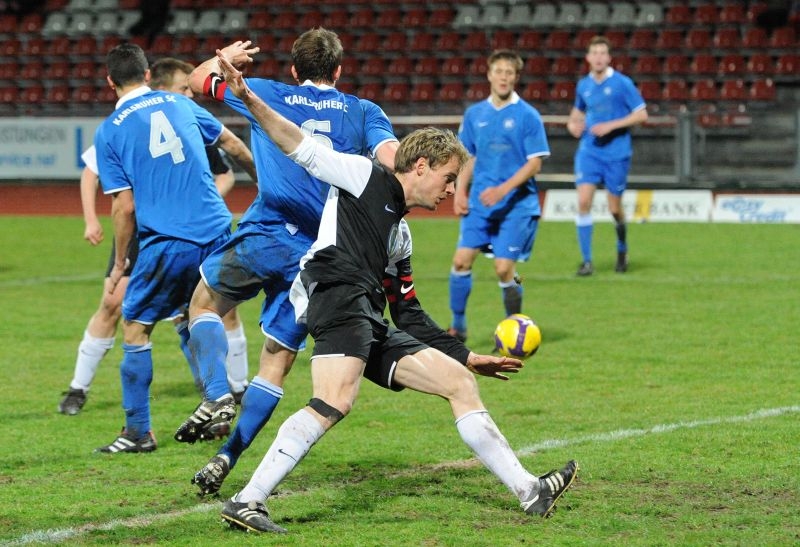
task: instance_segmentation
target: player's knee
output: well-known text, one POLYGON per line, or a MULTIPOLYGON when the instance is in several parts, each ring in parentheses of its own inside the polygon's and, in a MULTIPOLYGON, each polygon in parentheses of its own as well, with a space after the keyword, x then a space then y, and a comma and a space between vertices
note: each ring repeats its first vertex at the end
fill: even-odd
POLYGON ((307 405, 321 416, 329 421, 333 424, 335 424, 342 420, 349 412, 352 408, 352 404, 337 403, 337 405, 340 409, 333 406, 318 398, 312 398, 307 405))
POLYGON ((479 394, 478 385, 474 375, 465 367, 461 367, 458 372, 453 374, 448 377, 448 386, 449 390, 448 399, 455 399, 461 401, 469 401, 479 399, 479 394))
POLYGON ((283 381, 290 371, 293 365, 296 356, 295 352, 284 347, 270 339, 266 339, 260 356, 258 376, 276 385, 282 385, 283 381))

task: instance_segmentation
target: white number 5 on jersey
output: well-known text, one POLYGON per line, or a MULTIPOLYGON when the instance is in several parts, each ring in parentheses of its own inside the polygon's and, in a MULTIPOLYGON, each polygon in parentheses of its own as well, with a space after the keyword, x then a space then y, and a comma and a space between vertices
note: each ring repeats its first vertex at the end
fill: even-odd
POLYGON ((178 164, 186 160, 182 150, 183 146, 182 141, 177 135, 173 127, 163 111, 156 111, 151 114, 150 124, 151 122, 149 149, 152 157, 157 158, 166 154, 170 154, 174 164, 178 164))

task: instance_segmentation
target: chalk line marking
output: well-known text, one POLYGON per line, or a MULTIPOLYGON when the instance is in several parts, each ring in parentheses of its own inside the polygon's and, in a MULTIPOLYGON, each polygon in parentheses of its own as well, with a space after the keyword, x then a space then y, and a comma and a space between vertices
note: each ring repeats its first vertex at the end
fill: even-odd
MULTIPOLYGON (((521 456, 525 456, 552 449, 588 443, 603 443, 656 434, 668 433, 683 429, 691 429, 714 425, 743 423, 795 413, 800 413, 800 405, 758 410, 745 415, 725 417, 657 425, 650 428, 634 429, 622 429, 605 433, 587 435, 575 438, 546 440, 520 449, 516 453, 521 456)), ((83 534, 95 531, 106 531, 121 528, 133 528, 149 526, 156 523, 175 519, 192 514, 199 514, 221 509, 221 503, 203 503, 190 508, 164 513, 138 516, 126 519, 117 519, 104 523, 90 523, 80 526, 54 530, 39 530, 28 533, 2 545, 25 545, 33 543, 57 543, 69 540, 83 534)), ((461 462, 451 462, 457 466, 461 462)), ((437 464, 440 468, 443 464, 437 464)))

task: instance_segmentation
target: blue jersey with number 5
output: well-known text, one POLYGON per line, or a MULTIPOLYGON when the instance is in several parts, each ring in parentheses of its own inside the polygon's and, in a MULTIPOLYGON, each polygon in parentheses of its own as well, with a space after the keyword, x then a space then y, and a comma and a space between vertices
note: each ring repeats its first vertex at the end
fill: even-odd
POLYGON ((133 195, 140 247, 144 247, 158 235, 204 244, 217 238, 230 227, 231 215, 214 184, 204 145, 216 142, 224 127, 210 113, 185 96, 150 89, 142 86, 119 99, 116 110, 98 127, 95 136, 98 170, 104 193, 111 194, 130 189, 133 195))
MULTIPOLYGON (((305 133, 337 151, 361 155, 373 154, 381 143, 396 139, 391 124, 385 114, 376 104, 341 92, 330 86, 318 86, 308 83, 301 85, 289 85, 267 79, 247 78, 247 83, 251 90, 273 109, 297 125, 305 133)), ((289 225, 289 229, 306 236, 306 248, 317 236, 322 210, 329 186, 312 177, 277 148, 241 101, 232 94, 230 90, 225 91, 224 102, 251 121, 252 136, 250 144, 257 170, 259 191, 258 197, 242 217, 238 227, 260 223, 289 225)))

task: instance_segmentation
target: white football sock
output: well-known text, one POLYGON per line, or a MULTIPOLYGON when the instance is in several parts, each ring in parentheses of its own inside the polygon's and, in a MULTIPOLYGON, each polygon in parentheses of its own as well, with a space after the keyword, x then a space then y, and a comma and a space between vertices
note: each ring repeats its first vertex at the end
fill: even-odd
POLYGON ((536 483, 537 478, 524 469, 506 440, 486 410, 468 412, 456 420, 456 426, 462 439, 473 451, 481 462, 507 486, 521 501, 530 493, 532 485, 536 483))
POLYGON ((313 446, 325 432, 321 424, 306 409, 302 409, 286 419, 279 429, 275 439, 262 460, 248 484, 238 494, 233 497, 234 501, 247 503, 254 500, 264 502, 277 485, 295 468, 313 446))
POLYGON ((237 393, 244 391, 248 384, 248 373, 247 340, 241 322, 238 327, 232 330, 226 330, 226 335, 229 347, 226 359, 226 369, 228 382, 232 392, 237 393))
POLYGON ((101 361, 108 351, 114 346, 115 338, 95 338, 85 331, 82 341, 79 345, 74 374, 73 379, 70 384, 70 388, 88 391, 95 376, 98 367, 101 361))

